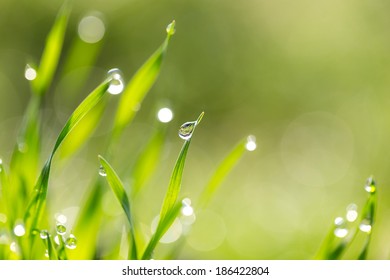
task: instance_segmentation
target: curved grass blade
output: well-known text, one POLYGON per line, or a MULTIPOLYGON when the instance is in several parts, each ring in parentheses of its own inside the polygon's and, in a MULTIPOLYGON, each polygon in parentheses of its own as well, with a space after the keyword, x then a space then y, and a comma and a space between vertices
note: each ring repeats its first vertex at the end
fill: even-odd
MULTIPOLYGON (((196 121, 192 122, 193 126, 190 137, 186 140, 176 161, 170 180, 169 184, 162 206, 160 213, 160 217, 158 225, 155 233, 152 237, 143 255, 142 259, 149 259, 153 252, 158 242, 169 227, 170 227, 174 220, 173 216, 178 213, 177 207, 177 200, 181 187, 181 182, 184 169, 184 166, 188 150, 191 142, 192 136, 196 127, 200 122, 203 118, 204 112, 202 112, 196 121)), ((182 205, 179 203, 180 207, 182 205)))
POLYGON ((137 249, 135 240, 134 229, 134 225, 130 207, 130 203, 122 182, 117 174, 111 166, 103 157, 99 155, 99 160, 101 165, 104 169, 106 174, 106 178, 112 190, 122 207, 126 215, 127 219, 129 223, 130 231, 130 235, 132 246, 130 247, 129 256, 132 259, 137 259, 137 249))
POLYGON ((48 232, 46 232, 47 238, 42 240, 46 248, 47 252, 47 254, 50 260, 58 260, 59 258, 55 249, 53 245, 54 243, 51 236, 48 232))
POLYGON ((114 124, 114 138, 119 137, 123 129, 130 123, 144 98, 155 82, 160 72, 162 62, 168 47, 169 40, 175 31, 175 20, 167 28, 167 36, 164 42, 138 70, 132 78, 124 90, 121 97, 116 114, 114 124))
POLYGON ((52 151, 42 170, 39 178, 34 188, 33 195, 24 217, 26 227, 26 231, 29 232, 38 224, 41 218, 46 200, 50 171, 52 160, 57 150, 65 138, 76 126, 80 121, 92 108, 98 104, 105 94, 110 84, 110 80, 106 80, 87 96, 84 100, 76 109, 70 117, 59 135, 52 151))
POLYGON ((44 51, 42 55, 40 65, 37 72, 37 78, 32 82, 32 86, 35 94, 39 96, 43 96, 45 94, 51 83, 58 64, 62 48, 70 12, 70 9, 67 3, 65 3, 58 14, 55 22, 50 32, 47 37, 44 51))
POLYGON ((247 139, 245 138, 239 142, 229 154, 225 157, 216 170, 209 181, 201 195, 200 200, 200 207, 204 208, 208 203, 226 177, 231 171, 241 158, 246 150, 247 139))
POLYGON ((135 196, 141 189, 150 178, 154 171, 156 167, 161 154, 162 149, 164 141, 164 133, 159 129, 151 138, 141 153, 136 162, 133 172, 133 176, 134 182, 132 190, 132 195, 135 196))

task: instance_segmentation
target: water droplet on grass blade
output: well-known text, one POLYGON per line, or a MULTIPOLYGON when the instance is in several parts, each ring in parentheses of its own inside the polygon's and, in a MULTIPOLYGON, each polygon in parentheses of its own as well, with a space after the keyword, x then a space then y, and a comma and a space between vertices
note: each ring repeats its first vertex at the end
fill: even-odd
POLYGON ((56 226, 56 228, 57 234, 62 235, 64 235, 65 234, 67 229, 66 229, 65 225, 58 223, 56 226))
POLYGON ((256 141, 256 137, 252 135, 249 135, 247 138, 247 142, 245 146, 246 150, 250 151, 254 151, 257 147, 256 141))
POLYGON ((376 190, 376 184, 372 176, 367 179, 365 187, 364 187, 366 192, 370 193, 374 193, 376 190))
POLYGON ((31 81, 36 79, 37 75, 37 71, 32 67, 31 67, 28 63, 25 68, 25 72, 24 74, 26 79, 31 81))
POLYGON ((75 249, 77 246, 77 241, 76 237, 72 234, 71 233, 67 239, 66 238, 65 244, 68 249, 75 249))
POLYGON ((166 28, 166 31, 168 35, 174 35, 176 31, 175 28, 175 20, 173 21, 169 24, 168 25, 166 28))
POLYGON ((187 140, 189 140, 192 136, 194 129, 196 125, 196 121, 192 121, 194 122, 187 122, 182 125, 179 130, 179 135, 182 139, 187 140))
POLYGON ((60 238, 57 234, 54 238, 54 242, 58 245, 60 245, 60 239, 58 239, 63 237, 61 236, 60 238))
POLYGON ((47 239, 49 235, 48 231, 46 230, 41 230, 40 234, 40 238, 43 239, 47 239))
POLYGON ((125 86, 122 73, 118 68, 114 68, 114 69, 109 70, 107 74, 110 79, 111 79, 109 87, 107 91, 111 94, 115 95, 120 94, 123 90, 125 86))
POLYGON ((17 242, 12 242, 10 245, 10 250, 13 252, 17 253, 19 250, 19 246, 15 243, 17 242))
POLYGON ((45 254, 44 254, 46 258, 49 258, 49 255, 48 250, 45 250, 45 254))
POLYGON ((346 223, 343 217, 337 217, 334 222, 335 225, 334 234, 336 237, 343 238, 348 235, 348 230, 346 227, 346 223))
POLYGON ((106 177, 107 175, 106 171, 103 166, 100 166, 99 169, 99 175, 103 177, 106 177))
POLYGON ((366 219, 365 219, 363 220, 362 220, 359 226, 360 231, 364 232, 368 234, 372 233, 371 232, 372 226, 370 220, 366 219))

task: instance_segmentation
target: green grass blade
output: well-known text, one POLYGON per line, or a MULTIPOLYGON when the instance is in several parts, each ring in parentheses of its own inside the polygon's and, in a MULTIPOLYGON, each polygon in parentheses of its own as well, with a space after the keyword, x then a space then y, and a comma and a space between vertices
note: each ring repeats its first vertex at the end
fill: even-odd
POLYGON ((40 220, 42 215, 46 198, 51 165, 52 160, 57 150, 65 138, 76 126, 80 121, 104 96, 110 84, 110 80, 106 80, 87 96, 84 100, 76 109, 70 117, 59 135, 52 151, 42 170, 39 178, 35 186, 32 198, 25 214, 26 231, 28 232, 36 226, 40 220))
POLYGON ((371 240, 372 232, 374 224, 377 204, 376 184, 374 180, 370 177, 367 182, 366 189, 370 191, 369 197, 365 205, 362 210, 361 220, 359 226, 360 231, 366 234, 365 242, 361 251, 358 257, 359 260, 366 260, 369 247, 371 240))
POLYGON ((129 257, 132 259, 137 259, 137 249, 135 241, 134 229, 134 225, 129 202, 128 196, 121 181, 119 177, 110 164, 101 156, 99 156, 99 160, 101 165, 105 171, 107 181, 116 197, 121 205, 126 215, 128 222, 129 222, 131 243, 132 243, 131 250, 129 253, 129 257))
POLYGON ((174 33, 175 22, 173 21, 167 28, 167 37, 163 43, 139 69, 132 78, 124 90, 119 103, 114 123, 114 137, 119 137, 123 129, 130 123, 143 100, 146 95, 155 82, 160 72, 162 62, 168 47, 169 40, 174 33))
MULTIPOLYGON (((162 206, 160 213, 160 217, 158 225, 155 233, 152 237, 143 255, 142 259, 149 259, 153 252, 158 242, 169 227, 170 227, 174 220, 173 216, 176 212, 177 204, 177 199, 181 188, 181 184, 185 161, 194 131, 196 127, 200 122, 203 118, 204 112, 202 112, 196 121, 192 122, 192 129, 190 133, 190 136, 185 142, 176 161, 170 180, 168 187, 162 206)), ((182 205, 179 203, 180 207, 182 205)))
POLYGON ((246 149, 247 139, 245 138, 236 145, 233 149, 223 160, 219 165, 206 186, 200 197, 200 207, 206 207, 206 206, 221 184, 234 167, 242 157, 246 149))
POLYGON ((132 173, 132 177, 134 181, 132 189, 132 196, 136 195, 150 178, 152 175, 157 165, 159 159, 161 155, 162 148, 164 143, 164 133, 159 129, 151 138, 141 153, 136 162, 136 164, 132 173))
POLYGON ((56 20, 50 32, 47 37, 44 51, 42 55, 40 65, 37 72, 37 78, 32 82, 32 86, 35 93, 39 96, 43 96, 46 92, 50 85, 52 81, 57 67, 61 52, 65 35, 65 33, 69 17, 70 9, 66 3, 62 8, 57 16, 56 20))

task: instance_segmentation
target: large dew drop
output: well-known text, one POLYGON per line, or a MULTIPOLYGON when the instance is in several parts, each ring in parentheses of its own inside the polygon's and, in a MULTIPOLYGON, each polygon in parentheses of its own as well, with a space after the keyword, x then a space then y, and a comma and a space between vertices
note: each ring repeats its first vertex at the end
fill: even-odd
POLYGON ((47 239, 49 235, 48 231, 46 230, 42 230, 40 233, 40 238, 43 239, 47 239))
POLYGON ((111 79, 109 87, 107 91, 111 94, 115 95, 119 94, 123 91, 125 84, 123 78, 122 72, 119 69, 115 68, 108 71, 108 77, 111 79))
POLYGON ((246 150, 250 151, 254 151, 257 147, 256 141, 256 137, 252 135, 250 135, 247 137, 247 141, 245 146, 246 150))
POLYGON ((76 237, 72 234, 71 233, 67 239, 66 238, 65 244, 68 249, 75 249, 77 245, 77 241, 76 237))
POLYGON ((64 225, 60 223, 59 222, 56 226, 56 228, 57 234, 62 235, 64 235, 65 234, 67 229, 66 229, 65 225, 64 225))
POLYGON ((37 76, 37 71, 32 67, 28 64, 27 64, 25 68, 25 78, 30 81, 35 80, 37 76))
POLYGON ((179 135, 182 139, 187 140, 189 140, 191 138, 196 125, 196 121, 192 121, 194 122, 187 122, 182 125, 179 130, 179 135))

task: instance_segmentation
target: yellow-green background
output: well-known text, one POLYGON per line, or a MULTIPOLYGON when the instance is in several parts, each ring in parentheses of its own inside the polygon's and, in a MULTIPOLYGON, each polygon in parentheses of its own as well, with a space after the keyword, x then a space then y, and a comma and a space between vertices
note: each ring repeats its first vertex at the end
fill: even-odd
MULTIPOLYGON (((57 75, 46 100, 43 129, 44 149, 42 158, 46 158, 55 138, 70 112, 83 97, 104 78, 104 74, 109 68, 119 67, 127 80, 164 39, 166 25, 175 18, 177 27, 159 78, 118 147, 115 167, 132 165, 140 149, 155 128, 155 115, 158 107, 168 105, 174 110, 175 118, 168 126, 167 142, 159 168, 135 204, 136 217, 147 230, 153 217, 158 214, 171 171, 182 142, 177 136, 177 129, 183 122, 194 119, 204 110, 205 116, 194 137, 188 156, 183 181, 183 192, 194 201, 220 160, 239 140, 250 134, 257 136, 258 150, 246 155, 229 176, 210 204, 208 212, 198 217, 197 226, 177 257, 190 259, 311 259, 335 217, 345 215, 345 207, 352 202, 362 206, 366 197, 363 187, 367 176, 374 175, 378 183, 378 213, 368 258, 385 260, 390 256, 389 216, 390 70, 390 2, 383 0, 330 0, 326 1, 250 0, 246 1, 180 0, 155 1, 149 0, 94 1, 72 1, 72 12, 66 36, 61 68, 77 35, 77 22, 89 11, 99 11, 105 16, 106 32, 97 61, 92 66, 92 74, 81 92, 72 92, 72 82, 84 69, 76 69, 64 75, 57 75)), ((0 157, 8 163, 22 116, 30 95, 29 86, 23 75, 25 64, 31 61, 38 63, 48 32, 63 1, 14 1, 0 0, 0 157)), ((110 130, 107 120, 83 149, 67 162, 56 160, 49 190, 49 208, 52 213, 81 206, 86 187, 98 170, 97 154, 103 151, 105 134, 110 130)), ((115 242, 125 222, 120 209, 107 186, 106 206, 112 211, 101 242, 115 242)), ((161 245, 160 251, 169 250, 171 245, 161 245)), ((110 120, 110 109, 104 118, 110 120)), ((112 96, 112 109, 117 100, 112 96)))

